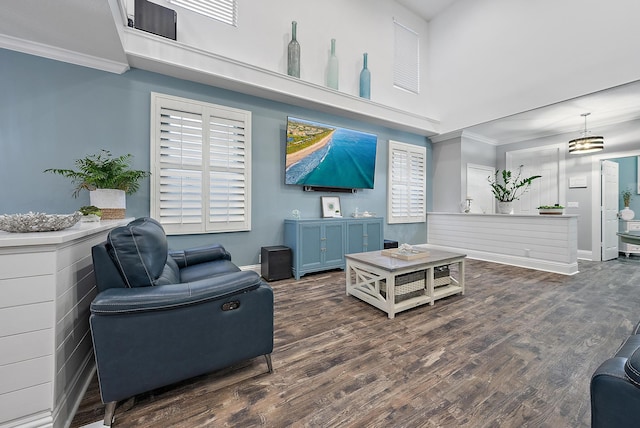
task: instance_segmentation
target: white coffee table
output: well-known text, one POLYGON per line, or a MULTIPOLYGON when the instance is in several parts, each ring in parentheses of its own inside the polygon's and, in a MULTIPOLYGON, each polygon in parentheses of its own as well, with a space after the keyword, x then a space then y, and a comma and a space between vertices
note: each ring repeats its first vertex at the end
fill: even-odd
POLYGON ((404 260, 383 254, 379 251, 350 254, 345 255, 346 261, 346 294, 356 297, 387 313, 390 319, 394 318, 395 314, 424 304, 434 305, 435 300, 456 294, 463 295, 465 291, 464 274, 466 254, 429 250, 425 256, 412 260, 404 260), (458 268, 456 277, 451 276, 448 284, 440 287, 434 287, 434 268, 457 263, 458 268), (408 278, 412 282, 408 284, 403 284, 408 278), (403 294, 409 297, 405 299, 401 298, 403 294), (424 280, 420 283, 422 276, 424 280))

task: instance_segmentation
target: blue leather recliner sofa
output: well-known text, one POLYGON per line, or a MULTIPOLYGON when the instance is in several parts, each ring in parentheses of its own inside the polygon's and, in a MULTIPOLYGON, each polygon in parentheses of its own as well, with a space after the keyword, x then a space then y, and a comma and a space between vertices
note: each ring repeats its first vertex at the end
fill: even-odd
POLYGON ((632 334, 625 341, 613 357, 606 360, 597 368, 592 377, 590 386, 591 404, 592 428, 636 428, 640 426, 640 322, 634 329, 632 334))
POLYGON ((169 252, 165 233, 161 225, 151 218, 141 218, 109 232, 107 241, 91 248, 98 293, 91 305, 90 325, 102 401, 106 404, 104 424, 110 426, 113 421, 117 402, 147 391, 232 365, 240 361, 264 355, 270 373, 272 368, 270 355, 273 349, 273 291, 256 272, 242 271, 232 263, 230 254, 220 245, 173 252, 169 252))

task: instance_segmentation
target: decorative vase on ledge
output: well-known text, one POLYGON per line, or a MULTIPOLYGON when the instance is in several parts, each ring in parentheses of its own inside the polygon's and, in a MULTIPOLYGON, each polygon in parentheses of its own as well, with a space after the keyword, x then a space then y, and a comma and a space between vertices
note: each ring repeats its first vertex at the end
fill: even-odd
POLYGON ((335 39, 331 39, 331 54, 329 60, 328 67, 327 86, 333 89, 338 90, 339 74, 339 64, 338 59, 335 53, 335 39))
POLYGON ((288 46, 288 51, 287 74, 291 76, 299 78, 300 76, 300 45, 297 40, 297 22, 293 20, 292 25, 292 38, 288 46))
POLYGON ((364 52, 363 57, 363 68, 360 74, 360 90, 359 95, 363 98, 370 99, 370 86, 371 74, 368 68, 368 54, 364 52))
POLYGON ((498 213, 503 214, 513 214, 513 202, 511 201, 506 202, 504 201, 498 201, 498 213))

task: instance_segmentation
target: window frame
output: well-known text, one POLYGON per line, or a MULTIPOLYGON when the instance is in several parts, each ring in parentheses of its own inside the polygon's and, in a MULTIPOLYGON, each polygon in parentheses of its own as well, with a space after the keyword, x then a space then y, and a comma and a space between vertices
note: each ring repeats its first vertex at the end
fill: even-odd
POLYGON ((420 35, 414 30, 394 19, 393 18, 394 30, 394 52, 393 75, 393 87, 407 91, 413 94, 419 95, 421 83, 420 74, 420 35))
POLYGON ((426 223, 426 200, 427 196, 426 189, 427 161, 426 147, 389 140, 388 163, 388 172, 387 220, 388 224, 426 223), (394 156, 399 157, 402 153, 406 159, 403 166, 401 161, 397 170, 402 173, 408 172, 407 176, 400 176, 394 172, 394 165, 397 161, 394 156), (411 200, 417 193, 423 201, 416 203, 411 200), (400 189, 401 194, 394 194, 394 189, 400 189), (413 167, 411 162, 418 162, 413 167), (411 174, 417 171, 417 176, 411 174))
POLYGON ((238 23, 238 6, 236 0, 207 0, 203 1, 181 0, 167 0, 170 4, 181 7, 190 11, 232 26, 237 27, 238 23))
MULTIPOLYGON (((213 233, 251 231, 251 112, 245 110, 158 93, 152 92, 150 114, 150 169, 151 173, 150 211, 151 216, 160 222, 168 235, 213 233), (200 115, 202 119, 200 162, 184 163, 184 156, 179 158, 182 162, 178 168, 175 162, 171 164, 163 160, 161 142, 168 140, 162 139, 162 114, 181 112, 187 115, 200 115), (176 215, 177 221, 169 222, 162 211, 170 208, 163 208, 162 191, 162 179, 168 177, 175 179, 181 175, 168 175, 162 173, 171 169, 200 173, 199 221, 190 221, 184 214, 176 215), (233 196, 238 201, 238 193, 230 192, 226 195, 228 215, 217 216, 223 221, 212 221, 215 202, 211 201, 213 176, 221 174, 238 178, 241 172, 242 179, 230 180, 229 188, 239 188, 233 184, 241 181, 239 202, 233 202, 233 196), (225 120, 243 124, 243 128, 230 127, 231 130, 241 129, 242 135, 237 139, 211 138, 211 118, 216 118, 215 127, 225 120), (216 166, 211 159, 212 151, 212 141, 220 142, 229 141, 229 156, 219 158, 216 166), (242 206, 240 214, 230 214, 234 204, 242 206), (227 166, 219 166, 222 161, 227 166)), ((193 215, 190 219, 197 219, 199 215, 193 215)), ((221 144, 216 144, 215 148, 220 148, 221 144)), ((223 198, 225 194, 218 192, 223 198)))

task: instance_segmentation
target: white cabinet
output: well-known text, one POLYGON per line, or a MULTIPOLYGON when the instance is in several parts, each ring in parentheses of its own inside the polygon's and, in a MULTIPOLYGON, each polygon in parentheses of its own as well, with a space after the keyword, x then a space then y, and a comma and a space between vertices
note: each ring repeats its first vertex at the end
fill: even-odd
POLYGON ((62 231, 38 233, 0 233, 0 427, 61 427, 68 426, 93 372, 94 367, 91 336, 89 330, 89 306, 96 293, 91 254, 91 247, 105 239, 109 230, 120 224, 125 224, 128 220, 81 223, 62 231))
MULTIPOLYGON (((620 231, 623 232, 636 231, 640 231, 640 220, 620 220, 620 231)), ((638 245, 623 243, 620 239, 619 244, 619 251, 624 253, 627 258, 631 254, 640 254, 640 245, 638 245)))

